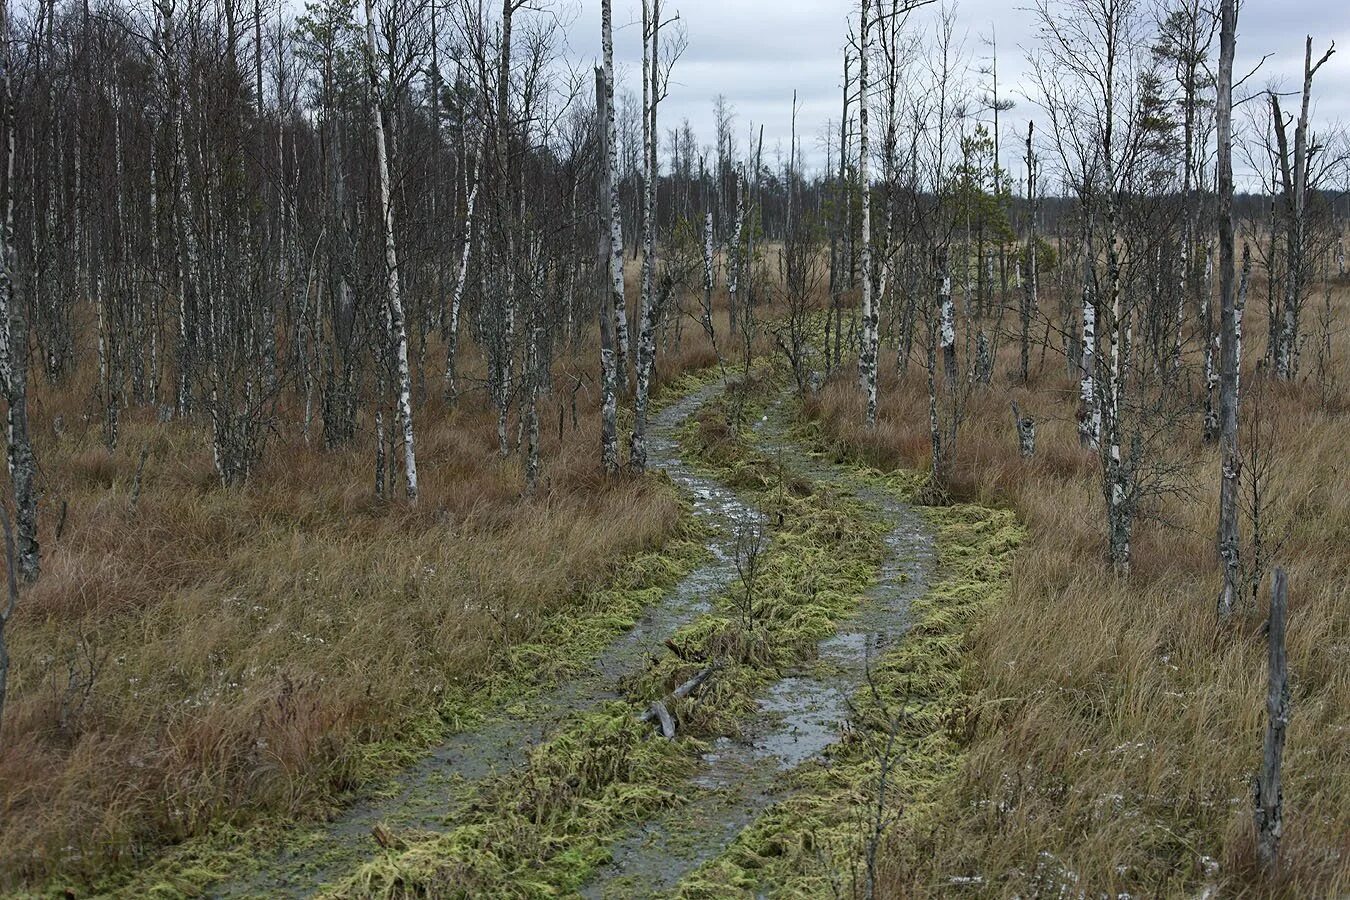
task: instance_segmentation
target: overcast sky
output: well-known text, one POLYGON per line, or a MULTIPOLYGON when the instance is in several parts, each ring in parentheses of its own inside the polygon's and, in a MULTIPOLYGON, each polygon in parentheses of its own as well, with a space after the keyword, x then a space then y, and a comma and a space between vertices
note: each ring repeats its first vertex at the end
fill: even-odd
MULTIPOLYGON (((793 90, 798 94, 798 127, 804 153, 815 165, 824 162, 822 133, 839 116, 842 50, 856 3, 844 0, 663 0, 663 18, 677 11, 689 38, 687 49, 673 72, 670 94, 660 110, 662 132, 688 118, 702 146, 713 142, 712 98, 723 93, 736 111, 740 146, 745 148, 751 122, 764 125, 766 161, 776 145, 787 151, 793 90)), ((1261 0, 1244 4, 1239 21, 1237 75, 1240 79, 1264 56, 1271 55, 1244 89, 1259 88, 1275 78, 1291 89, 1299 86, 1304 34, 1313 34, 1315 58, 1333 38, 1339 49, 1314 80, 1314 122, 1350 122, 1350 0, 1261 0)), ((986 65, 990 54, 985 39, 997 35, 1000 92, 1018 104, 1004 119, 1007 126, 1024 132, 1026 119, 1038 112, 1025 96, 1026 50, 1034 45, 1034 14, 1028 10, 1029 0, 966 0, 953 4, 972 66, 986 65)), ((641 32, 639 0, 614 0, 616 59, 622 80, 635 87, 640 84, 641 32)), ((565 16, 571 57, 581 63, 599 58, 600 0, 572 1, 565 16)), ((935 4, 912 14, 912 27, 931 29, 939 11, 935 4)), ((1015 143, 1004 129, 1005 165, 1017 173, 1015 143)))

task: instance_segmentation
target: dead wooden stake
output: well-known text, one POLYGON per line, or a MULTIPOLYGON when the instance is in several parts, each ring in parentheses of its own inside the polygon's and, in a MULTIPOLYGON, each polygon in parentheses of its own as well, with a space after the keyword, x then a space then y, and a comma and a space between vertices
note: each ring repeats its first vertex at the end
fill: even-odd
POLYGON ((131 497, 130 502, 130 507, 132 511, 136 510, 142 490, 143 478, 143 473, 148 457, 149 450, 148 443, 142 445, 137 466, 135 472, 131 497))
POLYGON ((1268 630, 1268 688, 1266 701, 1268 720, 1264 741, 1262 766, 1259 774, 1254 780, 1254 813, 1258 858, 1263 871, 1272 872, 1278 863, 1279 843, 1283 828, 1282 814, 1281 764, 1290 712, 1290 695, 1285 644, 1287 605, 1287 578, 1283 568, 1277 568, 1274 576, 1268 630))
POLYGON ((1034 418, 1022 416, 1021 412, 1016 401, 1012 401, 1011 406, 1019 442, 1019 452, 1022 458, 1030 458, 1034 456, 1036 441, 1036 431, 1034 418))

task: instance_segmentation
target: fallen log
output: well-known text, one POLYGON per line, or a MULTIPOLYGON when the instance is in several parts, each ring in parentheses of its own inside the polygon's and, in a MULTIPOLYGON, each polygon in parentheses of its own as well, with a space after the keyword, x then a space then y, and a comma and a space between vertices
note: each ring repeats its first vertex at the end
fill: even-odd
POLYGON ((701 670, 694 676, 677 687, 668 697, 654 702, 638 719, 643 723, 657 721, 663 736, 669 740, 675 738, 676 726, 667 704, 690 696, 710 678, 716 667, 708 667, 701 670))

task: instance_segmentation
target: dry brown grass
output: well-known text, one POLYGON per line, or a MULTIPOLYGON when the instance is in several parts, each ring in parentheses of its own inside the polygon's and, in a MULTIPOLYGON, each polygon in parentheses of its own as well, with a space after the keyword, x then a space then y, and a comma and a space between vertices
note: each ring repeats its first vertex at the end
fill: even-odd
MULTIPOLYGON (((1286 820, 1282 869, 1275 879, 1261 879, 1254 864, 1250 780, 1259 762, 1265 695, 1264 595, 1230 631, 1217 628, 1214 608, 1220 581, 1214 548, 1219 477, 1217 449, 1202 445, 1198 420, 1179 443, 1197 492, 1193 500, 1170 496, 1157 510, 1176 527, 1144 522, 1137 530, 1133 571, 1120 581, 1103 565, 1104 515, 1095 456, 1079 449, 1074 419, 1075 387, 1052 362, 1014 395, 1039 424, 1038 455, 1031 462, 1019 459, 1006 388, 1015 348, 1007 345, 993 387, 975 392, 952 476, 958 494, 1015 507, 1032 537, 1019 555, 1009 596, 980 627, 970 649, 980 725, 966 764, 929 833, 897 835, 890 852, 888 895, 1187 896, 1210 884, 1231 896, 1343 897, 1350 888, 1350 512, 1344 385, 1350 382, 1350 342, 1342 331, 1334 342, 1340 391, 1324 406, 1312 386, 1264 383, 1252 370, 1243 375, 1249 405, 1260 391, 1264 415, 1273 425, 1272 521, 1289 532, 1277 561, 1291 572, 1290 660, 1294 694, 1284 785, 1286 820)), ((882 466, 928 467, 926 387, 919 376, 902 383, 893 374, 883 383, 878 426, 864 430, 861 399, 850 377, 831 384, 811 411, 844 450, 882 466)), ((1249 304, 1248 335, 1264 335, 1264 324, 1249 304)), ((1265 348, 1258 337, 1244 355, 1254 361, 1265 348)), ((1341 324, 1350 295, 1343 286, 1338 297, 1341 324)))
MULTIPOLYGON (((104 450, 88 372, 60 390, 39 386, 34 427, 42 473, 43 576, 24 596, 8 632, 15 665, 0 747, 0 891, 57 874, 81 880, 164 843, 202 833, 218 822, 246 823, 262 812, 303 817, 319 813, 364 770, 371 754, 415 746, 425 722, 456 687, 479 684, 501 666, 502 649, 535 638, 540 620, 603 580, 624 557, 661 546, 680 523, 676 497, 658 483, 629 478, 611 482, 599 475, 595 377, 578 395, 580 430, 570 427, 570 373, 596 369, 593 347, 558 363, 559 392, 542 403, 544 482, 536 496, 522 498, 521 458, 498 459, 494 417, 481 396, 469 396, 453 410, 434 400, 417 414, 422 497, 416 508, 373 500, 373 429, 366 417, 354 447, 331 453, 302 443, 294 412, 245 488, 225 491, 216 482, 204 430, 184 424, 159 424, 148 409, 125 414, 118 450, 104 450), (140 447, 150 449, 139 505, 130 504, 140 447), (63 502, 69 509, 62 539, 53 536, 63 502)), ((660 364, 666 378, 715 361, 695 324, 660 364)))

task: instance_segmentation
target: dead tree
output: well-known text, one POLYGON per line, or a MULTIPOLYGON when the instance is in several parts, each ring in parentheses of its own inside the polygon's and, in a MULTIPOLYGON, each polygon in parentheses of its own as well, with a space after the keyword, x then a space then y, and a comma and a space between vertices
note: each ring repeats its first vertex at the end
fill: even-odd
POLYGON ((1026 460, 1034 457, 1036 444, 1036 431, 1035 420, 1029 416, 1023 416, 1018 405, 1014 399, 1011 404, 1015 428, 1018 437, 1019 455, 1026 460))
POLYGON ((1306 37, 1300 112, 1295 129, 1293 150, 1291 156, 1287 134, 1287 124, 1282 114, 1278 94, 1270 92, 1270 99, 1276 135, 1284 211, 1286 265, 1284 292, 1274 355, 1275 374, 1286 380, 1295 378, 1298 368, 1300 317, 1306 272, 1307 203, 1310 186, 1310 162, 1315 149, 1309 144, 1309 111, 1313 77, 1334 53, 1334 42, 1314 65, 1312 58, 1312 37, 1306 37))
POLYGON ((1261 769, 1254 779, 1254 819, 1258 860, 1263 870, 1273 873, 1278 863, 1279 845, 1283 830, 1282 790, 1281 779, 1282 758, 1291 711, 1289 680, 1285 642, 1288 594, 1286 574, 1282 568, 1277 568, 1274 577, 1268 626, 1268 676, 1266 706, 1268 720, 1264 739, 1261 769))

